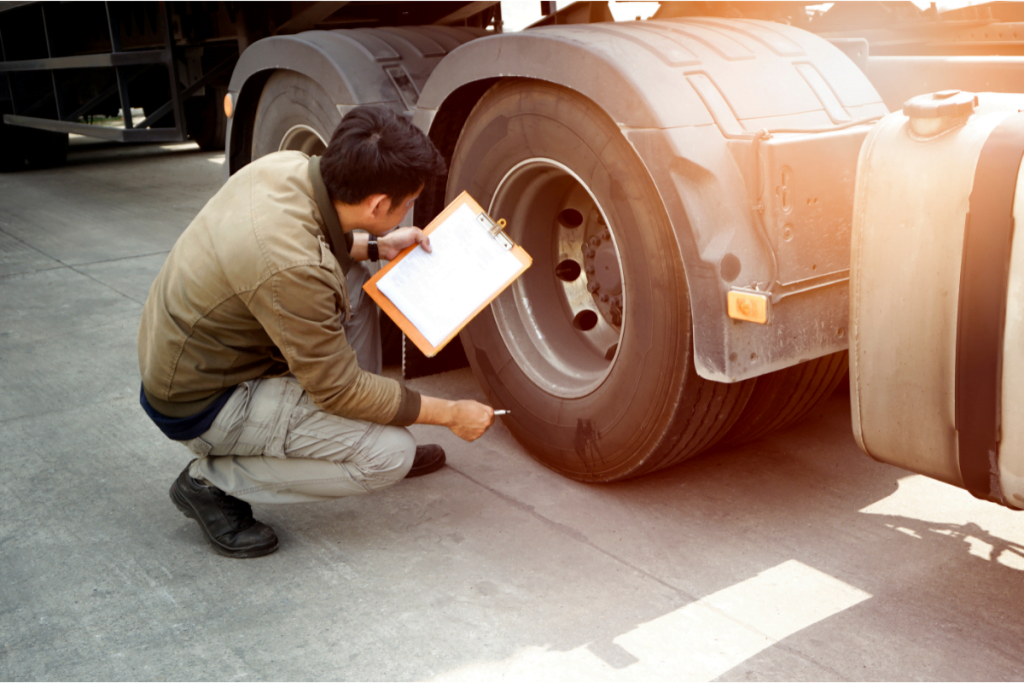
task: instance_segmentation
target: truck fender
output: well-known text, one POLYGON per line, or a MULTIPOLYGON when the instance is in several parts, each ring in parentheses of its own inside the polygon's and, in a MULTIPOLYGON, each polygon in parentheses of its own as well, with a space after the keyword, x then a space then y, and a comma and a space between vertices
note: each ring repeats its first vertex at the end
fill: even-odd
MULTIPOLYGON (((736 382, 845 349, 848 303, 849 233, 856 154, 866 126, 851 140, 835 143, 848 148, 840 175, 849 180, 849 206, 833 206, 833 221, 820 229, 837 245, 828 258, 838 263, 836 283, 811 289, 774 307, 769 325, 731 320, 727 312, 727 293, 731 288, 762 289, 780 276, 778 256, 757 215, 752 137, 761 128, 824 128, 888 113, 872 84, 846 55, 816 35, 793 27, 764 21, 709 18, 689 18, 638 22, 543 27, 519 33, 485 37, 462 46, 443 59, 425 85, 413 119, 449 157, 464 122, 483 91, 502 78, 522 78, 549 82, 582 94, 616 123, 646 168, 669 216, 686 273, 694 327, 695 363, 699 376, 721 382, 736 382)), ((805 151, 802 166, 794 171, 812 193, 816 184, 832 182, 819 164, 828 160, 805 151)), ((762 179, 762 193, 771 193, 775 178, 762 179)))
POLYGON ((256 42, 243 52, 233 71, 228 91, 234 105, 227 132, 226 174, 230 175, 251 161, 251 128, 263 86, 272 73, 278 70, 290 70, 307 76, 321 86, 338 106, 340 118, 349 108, 366 104, 381 104, 410 116, 433 68, 452 50, 484 34, 483 29, 438 26, 308 31, 294 35, 270 37, 256 42))

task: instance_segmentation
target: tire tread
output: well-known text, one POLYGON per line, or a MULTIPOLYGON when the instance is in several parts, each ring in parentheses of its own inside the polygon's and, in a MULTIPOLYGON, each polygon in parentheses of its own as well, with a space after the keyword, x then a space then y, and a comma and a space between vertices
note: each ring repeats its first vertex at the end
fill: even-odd
POLYGON ((733 428, 719 443, 723 446, 733 446, 748 442, 770 433, 787 427, 802 419, 830 397, 845 375, 848 362, 848 353, 844 351, 819 358, 757 378, 751 382, 753 386, 750 400, 733 428))

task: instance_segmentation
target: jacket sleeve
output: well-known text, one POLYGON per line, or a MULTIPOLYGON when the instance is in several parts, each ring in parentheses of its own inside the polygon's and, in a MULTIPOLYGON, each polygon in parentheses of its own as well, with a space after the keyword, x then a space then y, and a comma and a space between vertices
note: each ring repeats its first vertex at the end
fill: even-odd
POLYGON ((290 370, 318 406, 331 413, 350 418, 401 426, 412 424, 418 416, 420 408, 420 394, 406 388, 394 380, 363 371, 358 367, 355 351, 348 342, 341 323, 343 307, 340 292, 332 282, 333 274, 321 267, 304 265, 284 269, 273 275, 255 290, 249 302, 249 308, 284 355, 290 370))

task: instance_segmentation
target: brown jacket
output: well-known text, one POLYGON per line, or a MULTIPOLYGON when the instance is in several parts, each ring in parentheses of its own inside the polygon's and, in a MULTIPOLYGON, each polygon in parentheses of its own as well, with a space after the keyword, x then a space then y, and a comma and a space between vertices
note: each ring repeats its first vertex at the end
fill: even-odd
POLYGON ((345 274, 352 263, 334 210, 319 174, 319 160, 297 152, 280 152, 258 159, 232 176, 199 213, 177 241, 150 290, 140 324, 138 348, 143 387, 148 401, 159 412, 170 417, 194 416, 227 389, 247 380, 292 372, 317 405, 334 414, 386 424, 409 425, 417 418, 420 405, 419 395, 396 382, 361 370, 341 324, 350 314, 345 274))

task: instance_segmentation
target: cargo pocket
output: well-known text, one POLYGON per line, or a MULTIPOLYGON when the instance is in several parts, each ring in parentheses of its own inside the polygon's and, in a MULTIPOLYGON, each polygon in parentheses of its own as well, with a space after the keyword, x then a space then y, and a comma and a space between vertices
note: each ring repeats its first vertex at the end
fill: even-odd
POLYGON ((285 377, 256 380, 253 384, 252 394, 242 429, 232 454, 243 456, 261 455, 279 458, 285 458, 284 445, 291 413, 304 394, 302 387, 294 378, 285 377))

